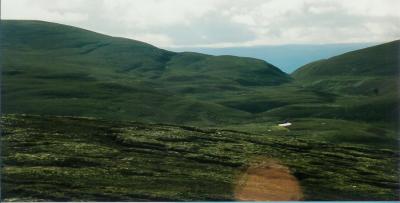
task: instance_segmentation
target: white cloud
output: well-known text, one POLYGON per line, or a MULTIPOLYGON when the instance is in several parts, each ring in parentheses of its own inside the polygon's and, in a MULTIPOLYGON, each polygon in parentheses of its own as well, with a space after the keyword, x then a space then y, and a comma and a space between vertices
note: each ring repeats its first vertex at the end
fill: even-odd
POLYGON ((88 19, 89 15, 86 13, 79 12, 74 10, 79 4, 83 2, 82 0, 68 0, 69 4, 65 1, 55 1, 52 3, 50 3, 46 0, 37 0, 33 1, 27 0, 11 0, 5 1, 3 0, 2 5, 2 17, 6 19, 36 19, 48 21, 70 23, 76 22, 80 22, 84 21, 88 19), (59 8, 63 8, 62 10, 59 8))
POLYGON ((161 47, 194 46, 219 47, 224 46, 249 46, 270 44, 315 43, 372 42, 379 42, 388 41, 400 38, 400 23, 399 0, 250 0, 108 0, 2 0, 2 16, 7 19, 35 19, 68 24, 115 36, 127 37, 147 42, 161 47))
POLYGON ((150 33, 146 33, 133 35, 128 33, 128 34, 121 36, 124 37, 129 38, 145 42, 157 42, 158 44, 158 46, 165 47, 170 47, 174 46, 173 41, 171 38, 166 35, 162 34, 150 33))
POLYGON ((364 15, 381 17, 386 16, 395 16, 400 17, 400 13, 399 11, 400 5, 400 1, 396 0, 354 0, 350 1, 340 0, 341 4, 346 8, 349 13, 352 13, 356 15, 364 15))

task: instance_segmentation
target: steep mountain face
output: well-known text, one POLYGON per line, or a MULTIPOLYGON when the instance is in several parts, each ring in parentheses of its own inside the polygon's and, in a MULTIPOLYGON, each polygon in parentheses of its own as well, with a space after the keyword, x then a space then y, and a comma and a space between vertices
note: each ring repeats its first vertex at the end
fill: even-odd
POLYGON ((210 124, 240 119, 248 119, 250 113, 199 97, 223 92, 236 92, 278 85, 289 82, 291 78, 277 68, 261 60, 229 56, 212 56, 194 53, 176 53, 160 49, 148 44, 133 40, 112 37, 65 25, 36 21, 17 21, 7 20, 1 22, 1 50, 3 55, 1 63, 3 74, 3 110, 7 113, 24 113, 93 116, 121 119, 136 119, 146 121, 181 123, 199 122, 210 124))

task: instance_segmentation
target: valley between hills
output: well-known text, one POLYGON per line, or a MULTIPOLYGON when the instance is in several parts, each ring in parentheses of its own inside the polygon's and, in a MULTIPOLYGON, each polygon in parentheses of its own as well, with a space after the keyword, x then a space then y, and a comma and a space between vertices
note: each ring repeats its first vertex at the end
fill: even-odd
POLYGON ((21 20, 2 20, 0 37, 1 63, 2 146, 1 199, 7 201, 232 201, 238 200, 237 187, 246 172, 263 173, 253 167, 261 165, 266 168, 279 168, 278 173, 288 179, 295 177, 301 191, 296 200, 399 200, 399 148, 398 125, 399 100, 398 89, 400 40, 394 41, 346 53, 327 59, 316 61, 301 67, 291 74, 287 74, 268 62, 252 58, 231 56, 214 56, 190 52, 171 52, 139 41, 109 36, 78 28, 49 22, 21 20), (291 126, 285 127, 277 125, 289 121, 291 126), (282 175, 283 170, 292 176, 282 175))

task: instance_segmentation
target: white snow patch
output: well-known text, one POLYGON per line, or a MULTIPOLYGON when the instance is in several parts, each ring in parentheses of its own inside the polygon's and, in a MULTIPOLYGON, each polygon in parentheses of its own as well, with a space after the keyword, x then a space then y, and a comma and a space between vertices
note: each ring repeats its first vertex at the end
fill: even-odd
POLYGON ((287 127, 292 125, 292 123, 288 122, 284 123, 278 124, 278 126, 283 127, 287 127))

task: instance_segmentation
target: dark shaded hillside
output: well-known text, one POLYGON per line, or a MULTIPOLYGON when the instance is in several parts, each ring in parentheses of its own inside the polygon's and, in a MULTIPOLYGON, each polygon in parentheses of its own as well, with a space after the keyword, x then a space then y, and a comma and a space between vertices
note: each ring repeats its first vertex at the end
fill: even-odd
POLYGON ((200 99, 196 95, 204 93, 211 94, 222 92, 240 92, 255 88, 279 85, 291 80, 289 76, 270 64, 260 60, 229 56, 216 57, 202 54, 169 52, 144 43, 132 40, 112 37, 69 26, 37 21, 7 21, 1 21, 1 49, 3 56, 1 63, 3 76, 2 84, 3 98, 3 110, 7 113, 24 113, 105 117, 113 119, 132 119, 144 121, 175 123, 199 123, 210 125, 217 123, 232 122, 249 119, 250 113, 209 100, 200 99))

